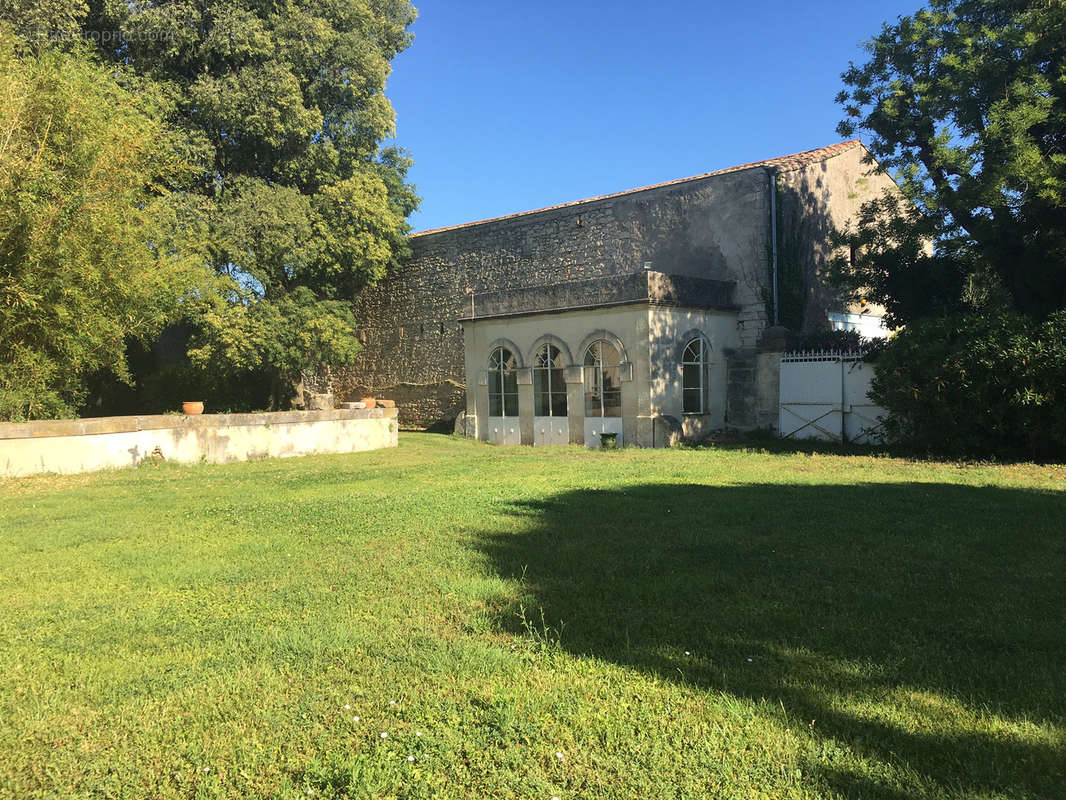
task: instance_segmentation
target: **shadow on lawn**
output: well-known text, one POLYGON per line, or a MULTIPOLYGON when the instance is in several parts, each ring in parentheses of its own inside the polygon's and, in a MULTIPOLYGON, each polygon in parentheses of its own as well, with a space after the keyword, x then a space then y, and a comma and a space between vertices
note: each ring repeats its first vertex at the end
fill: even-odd
MULTIPOLYGON (((521 534, 486 532, 479 543, 501 576, 524 579, 524 589, 550 626, 558 626, 560 646, 674 680, 782 706, 795 726, 811 729, 823 750, 806 766, 848 796, 899 798, 925 792, 1001 792, 1047 798, 1066 797, 1066 753, 1061 746, 1066 711, 1065 538, 1066 495, 1036 491, 916 483, 808 486, 752 485, 729 487, 647 484, 611 491, 571 491, 542 501, 514 503, 504 512, 529 518, 530 526, 521 534), (1057 727, 1059 747, 999 735, 968 723, 958 712, 959 705, 1015 721, 1024 719, 1057 727), (846 760, 832 756, 837 744, 910 775, 907 789, 851 772, 846 760), (871 709, 877 703, 904 711, 910 722, 871 709)), ((501 624, 515 631, 522 629, 516 608, 501 610, 501 624)))

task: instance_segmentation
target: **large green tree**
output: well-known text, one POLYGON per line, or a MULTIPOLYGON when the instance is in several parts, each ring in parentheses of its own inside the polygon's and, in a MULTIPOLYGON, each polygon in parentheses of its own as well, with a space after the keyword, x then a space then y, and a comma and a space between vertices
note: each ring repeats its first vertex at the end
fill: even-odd
POLYGON ((419 202, 405 175, 410 162, 400 150, 382 145, 394 133, 394 113, 383 91, 393 58, 408 45, 415 11, 406 0, 296 0, 269 4, 250 0, 176 0, 143 4, 104 0, 93 5, 85 30, 110 32, 97 37, 103 53, 163 88, 170 102, 168 122, 185 132, 189 156, 202 165, 196 180, 178 188, 206 199, 207 257, 220 279, 217 292, 204 296, 195 316, 200 331, 193 352, 202 362, 222 360, 237 367, 273 367, 282 378, 350 362, 359 348, 350 301, 363 287, 380 279, 406 252, 407 217, 419 202))
POLYGON ((885 304, 897 323, 971 304, 1002 302, 1037 320, 1066 305, 1066 3, 1060 0, 932 0, 928 7, 887 26, 867 46, 871 58, 864 65, 853 65, 842 75, 847 88, 837 96, 848 116, 839 128, 843 136, 866 131, 870 148, 883 167, 899 175, 901 188, 910 205, 885 197, 868 206, 849 236, 854 262, 837 264, 843 282, 885 304))
POLYGON ((59 45, 73 45, 81 40, 82 25, 88 12, 87 0, 0 0, 0 18, 16 35, 20 48, 36 52, 59 45))
POLYGON ((125 353, 127 340, 151 338, 175 314, 191 288, 205 285, 206 272, 190 243, 184 222, 186 201, 166 188, 187 178, 186 162, 169 132, 159 122, 158 96, 126 75, 127 88, 116 81, 116 67, 105 67, 87 57, 48 49, 34 54, 6 23, 0 21, 0 420, 71 415, 84 395, 87 375, 104 369, 121 378, 128 377, 125 353))

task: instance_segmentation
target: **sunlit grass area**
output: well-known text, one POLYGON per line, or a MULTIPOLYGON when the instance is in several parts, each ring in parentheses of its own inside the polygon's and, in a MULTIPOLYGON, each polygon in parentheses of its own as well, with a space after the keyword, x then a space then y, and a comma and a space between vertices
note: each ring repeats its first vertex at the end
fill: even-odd
POLYGON ((148 466, 124 472, 7 481, 0 489, 0 797, 700 798, 1064 798, 1066 776, 1066 468, 1022 465, 993 467, 908 462, 878 457, 698 450, 590 452, 583 449, 498 448, 443 436, 407 434, 395 451, 202 467, 148 466))

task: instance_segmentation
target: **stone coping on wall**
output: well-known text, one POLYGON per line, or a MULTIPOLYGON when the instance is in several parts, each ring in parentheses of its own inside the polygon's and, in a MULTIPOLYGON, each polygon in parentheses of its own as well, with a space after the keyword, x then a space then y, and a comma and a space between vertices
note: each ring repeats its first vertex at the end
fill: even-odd
POLYGON ((734 282, 663 273, 651 269, 633 273, 537 286, 520 287, 473 295, 472 311, 461 317, 460 322, 541 313, 555 313, 641 303, 702 309, 739 310, 732 300, 734 282))
POLYGON ((188 415, 178 414, 125 416, 39 421, 20 423, 0 423, 0 440, 135 432, 145 430, 218 428, 233 426, 261 426, 361 419, 397 418, 398 408, 270 412, 188 415))

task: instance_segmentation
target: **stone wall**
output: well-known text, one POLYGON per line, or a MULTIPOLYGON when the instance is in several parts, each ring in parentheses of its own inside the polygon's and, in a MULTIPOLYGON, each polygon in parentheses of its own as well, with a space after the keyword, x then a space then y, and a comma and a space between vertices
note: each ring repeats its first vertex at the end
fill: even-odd
MULTIPOLYGON (((358 382, 364 378, 359 372, 347 371, 336 377, 333 385, 335 396, 347 400, 354 400, 369 396, 394 400, 400 410, 399 424, 402 429, 429 430, 439 432, 452 432, 454 419, 466 408, 466 384, 461 374, 458 378, 444 377, 436 382, 418 383, 405 381, 374 385, 358 382)), ((447 352, 436 353, 431 347, 428 351, 443 359, 448 356, 447 352)), ((457 349, 462 362, 462 345, 457 349)))
POLYGON ((464 388, 463 335, 458 319, 470 316, 471 295, 637 273, 644 269, 734 283, 733 301, 747 311, 753 321, 744 335, 754 344, 765 317, 756 281, 764 267, 768 229, 768 178, 764 169, 753 169, 706 177, 413 236, 411 262, 362 296, 355 312, 364 329, 364 349, 356 366, 338 378, 333 388, 340 401, 363 393, 395 399, 402 408, 400 422, 403 427, 429 427, 456 416, 465 406, 460 397, 464 388))
POLYGON ((559 312, 626 305, 635 303, 665 306, 681 306, 693 308, 711 308, 735 311, 732 299, 735 285, 731 282, 684 276, 669 275, 648 269, 639 272, 602 278, 587 279, 556 284, 508 289, 473 295, 472 307, 462 321, 489 318, 524 315, 539 312, 559 312))
POLYGON ((68 474, 104 469, 136 466, 145 461, 171 461, 179 463, 213 463, 329 453, 346 453, 397 446, 396 408, 183 416, 179 415, 150 415, 0 424, 0 477, 12 477, 49 472, 68 474))
POLYGON ((739 430, 766 429, 776 429, 778 422, 779 372, 781 353, 780 349, 759 347, 736 350, 727 353, 726 427, 739 430))
POLYGON ((855 147, 827 160, 815 162, 780 174, 778 179, 779 265, 784 282, 791 261, 802 277, 800 296, 793 299, 800 307, 791 316, 785 306, 791 301, 782 295, 783 325, 790 322, 789 316, 798 317, 803 321, 789 325, 805 332, 826 328, 826 310, 862 312, 863 308, 852 308, 841 294, 828 286, 826 276, 829 260, 842 253, 834 249, 831 239, 834 231, 843 229, 858 213, 862 204, 888 191, 898 193, 898 188, 890 176, 876 165, 863 162, 868 152, 864 147, 855 147))
MULTIPOLYGON (((334 391, 340 401, 367 394, 399 401, 401 427, 444 427, 464 409, 465 376, 461 319, 481 316, 477 300, 515 290, 577 283, 618 276, 631 276, 644 270, 730 283, 731 302, 737 309, 740 359, 752 358, 769 321, 764 296, 768 291, 771 170, 775 170, 782 225, 778 241, 794 232, 799 243, 793 248, 807 281, 798 302, 804 307, 804 328, 825 324, 825 311, 841 302, 823 283, 826 259, 832 254, 827 241, 830 228, 842 225, 863 201, 894 185, 885 174, 861 162, 867 151, 854 141, 818 150, 643 189, 414 235, 411 261, 361 297, 355 312, 364 330, 364 347, 357 364, 335 380, 334 391)), ((750 402, 739 395, 747 367, 738 364, 733 419, 761 427, 776 418, 765 409, 762 395, 777 390, 763 377, 754 381, 761 398, 750 402)))

